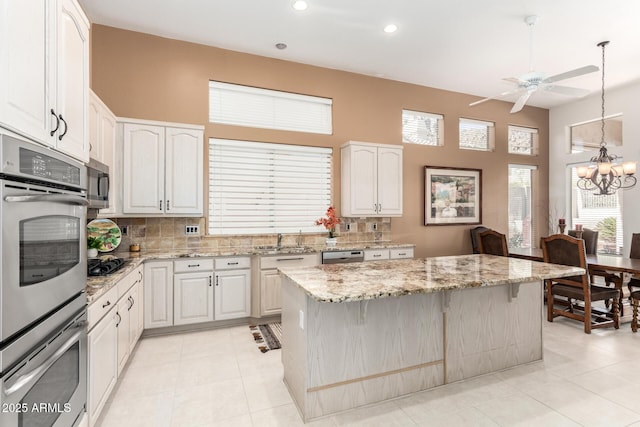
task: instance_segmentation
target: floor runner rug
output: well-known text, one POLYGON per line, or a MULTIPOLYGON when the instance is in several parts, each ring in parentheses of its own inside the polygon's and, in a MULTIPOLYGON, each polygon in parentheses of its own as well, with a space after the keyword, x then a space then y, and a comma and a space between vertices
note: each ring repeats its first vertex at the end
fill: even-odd
POLYGON ((259 325, 250 325, 249 327, 256 343, 260 351, 264 353, 270 350, 281 349, 282 330, 280 322, 274 322, 274 323, 259 325))

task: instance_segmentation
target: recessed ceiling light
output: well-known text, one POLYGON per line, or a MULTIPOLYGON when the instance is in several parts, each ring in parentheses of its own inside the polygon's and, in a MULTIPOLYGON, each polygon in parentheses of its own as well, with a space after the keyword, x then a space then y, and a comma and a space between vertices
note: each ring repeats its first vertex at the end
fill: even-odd
POLYGON ((308 7, 308 5, 306 1, 300 0, 298 0, 293 2, 292 6, 295 10, 302 11, 306 10, 308 7))
POLYGON ((385 25, 384 32, 389 33, 394 33, 399 28, 394 24, 390 24, 386 26, 385 25))
POLYGON ((275 43, 275 47, 280 50, 283 50, 287 48, 287 44, 281 42, 276 44, 275 43))

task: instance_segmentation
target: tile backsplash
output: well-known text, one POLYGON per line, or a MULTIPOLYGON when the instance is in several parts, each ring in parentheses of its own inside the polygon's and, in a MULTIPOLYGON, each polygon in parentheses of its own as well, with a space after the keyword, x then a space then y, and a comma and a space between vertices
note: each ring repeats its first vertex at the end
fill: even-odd
MULTIPOLYGON (((180 217, 168 218, 113 218, 121 229, 126 227, 127 233, 123 235, 121 243, 116 251, 128 251, 130 244, 139 244, 142 250, 156 251, 161 250, 178 250, 221 249, 233 247, 247 247, 265 245, 275 245, 277 240, 277 233, 264 235, 252 235, 210 236, 206 234, 205 218, 180 217), (185 226, 199 226, 199 235, 185 235, 185 226)), ((341 218, 340 230, 337 234, 338 243, 350 243, 380 241, 391 241, 391 217, 378 218, 341 218), (346 231, 348 223, 351 231, 346 231)), ((303 233, 301 237, 301 245, 323 245, 328 233, 309 234, 303 233)), ((283 233, 282 246, 297 245, 299 237, 298 233, 283 233)))

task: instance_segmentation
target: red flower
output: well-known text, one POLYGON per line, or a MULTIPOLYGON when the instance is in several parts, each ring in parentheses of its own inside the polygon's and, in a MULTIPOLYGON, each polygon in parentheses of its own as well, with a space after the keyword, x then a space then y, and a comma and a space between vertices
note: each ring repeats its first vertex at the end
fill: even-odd
POLYGON ((315 221, 315 225, 324 225, 325 229, 329 231, 329 236, 332 237, 334 232, 337 225, 341 223, 341 221, 336 215, 335 209, 333 206, 329 206, 326 213, 326 218, 321 218, 315 221))

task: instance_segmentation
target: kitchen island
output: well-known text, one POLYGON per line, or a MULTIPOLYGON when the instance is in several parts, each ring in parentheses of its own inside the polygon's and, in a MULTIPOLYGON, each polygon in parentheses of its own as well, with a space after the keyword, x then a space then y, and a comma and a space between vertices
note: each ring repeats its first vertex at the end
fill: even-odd
POLYGON ((282 312, 284 380, 304 421, 491 372, 542 359, 542 279, 583 274, 584 269, 489 255, 466 255, 420 259, 326 265, 297 269, 283 268, 282 312))

